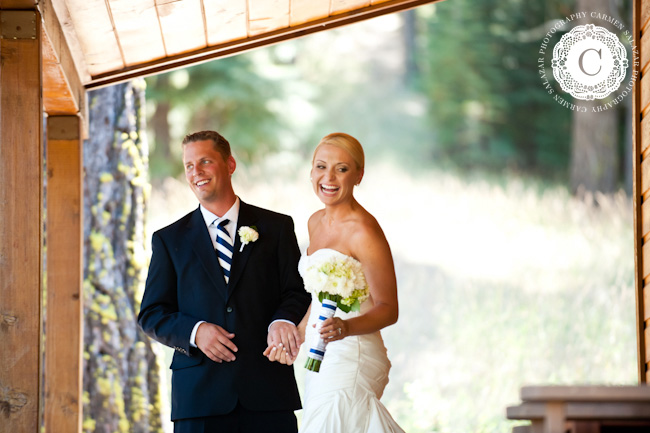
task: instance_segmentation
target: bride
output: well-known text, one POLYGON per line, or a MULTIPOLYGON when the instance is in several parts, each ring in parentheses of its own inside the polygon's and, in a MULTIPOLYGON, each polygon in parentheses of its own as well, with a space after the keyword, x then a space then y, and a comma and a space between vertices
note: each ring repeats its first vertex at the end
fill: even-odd
MULTIPOLYGON (((317 297, 313 297, 312 305, 298 328, 309 346, 318 336, 327 342, 326 352, 319 372, 307 371, 305 379, 304 407, 300 433, 328 433, 403 432, 380 401, 386 384, 391 365, 379 330, 396 322, 398 318, 398 304, 395 271, 389 245, 381 228, 375 218, 362 207, 353 196, 354 187, 361 182, 364 172, 364 154, 361 144, 352 136, 342 133, 332 133, 323 138, 315 149, 312 165, 311 178, 314 191, 325 207, 311 215, 308 224, 310 244, 299 262, 299 270, 303 277, 309 267, 333 256, 350 257, 360 263, 371 296, 361 304, 360 311, 347 313, 337 310, 335 316, 324 321, 318 330, 315 325, 320 307, 317 297)), ((270 360, 290 364, 296 360, 286 350, 269 347, 264 353, 270 360)))

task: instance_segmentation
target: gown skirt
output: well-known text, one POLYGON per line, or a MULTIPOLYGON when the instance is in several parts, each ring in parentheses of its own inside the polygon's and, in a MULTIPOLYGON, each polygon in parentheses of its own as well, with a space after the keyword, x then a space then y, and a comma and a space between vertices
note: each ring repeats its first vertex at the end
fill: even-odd
MULTIPOLYGON (((380 331, 370 334, 348 337, 327 344, 325 354, 319 372, 307 371, 305 377, 305 391, 303 397, 303 413, 299 433, 404 433, 380 400, 388 381, 388 377, 391 366, 380 331)), ((304 344, 308 349, 318 332, 312 325, 316 322, 320 308, 320 303, 314 295, 304 344)), ((343 254, 332 249, 320 249, 309 255, 303 254, 299 266, 301 273, 316 259, 322 259, 324 255, 343 254)), ((346 313, 337 308, 335 316, 347 319, 361 314, 372 306, 372 299, 368 299, 361 305, 361 312, 346 313)))

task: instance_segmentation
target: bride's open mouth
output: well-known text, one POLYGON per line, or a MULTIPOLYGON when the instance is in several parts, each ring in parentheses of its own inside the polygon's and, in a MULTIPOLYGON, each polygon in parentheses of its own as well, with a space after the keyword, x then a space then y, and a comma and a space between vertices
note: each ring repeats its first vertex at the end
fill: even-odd
POLYGON ((332 185, 330 185, 320 184, 320 188, 323 193, 326 194, 333 194, 337 192, 340 188, 336 186, 332 185))

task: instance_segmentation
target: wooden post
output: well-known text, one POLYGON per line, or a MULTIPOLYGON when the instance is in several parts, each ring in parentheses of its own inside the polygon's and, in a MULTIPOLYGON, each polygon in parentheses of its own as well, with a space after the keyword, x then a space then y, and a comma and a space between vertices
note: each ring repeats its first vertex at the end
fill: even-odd
POLYGON ((82 304, 82 196, 82 147, 80 118, 76 116, 50 116, 47 122, 47 224, 46 228, 47 270, 45 321, 44 423, 46 432, 81 432, 82 415, 82 304))
POLYGON ((544 425, 544 433, 564 433, 566 430, 565 424, 566 420, 566 414, 565 403, 562 401, 550 401, 546 403, 546 419, 544 425))
MULTIPOLYGON (((645 244, 645 236, 650 232, 648 203, 646 199, 648 188, 643 182, 646 177, 647 163, 644 154, 648 147, 647 120, 643 114, 648 103, 644 90, 649 84, 644 72, 647 65, 643 63, 639 66, 633 64, 633 68, 638 68, 641 76, 637 82, 633 95, 633 172, 634 247, 635 267, 635 288, 636 308, 638 377, 639 383, 646 383, 648 379, 646 366, 648 362, 646 324, 649 312, 646 308, 649 294, 646 285, 647 267, 650 263, 645 263, 644 251, 648 248, 645 244)), ((633 3, 633 25, 634 39, 640 52, 640 58, 647 62, 646 50, 650 50, 649 42, 642 37, 647 30, 648 9, 650 5, 650 0, 638 0, 633 3)))
POLYGON ((41 323, 42 277, 42 179, 43 171, 40 24, 40 16, 36 10, 11 11, 0 10, 0 152, 0 343, 0 425, 3 432, 39 432, 40 421, 41 323))

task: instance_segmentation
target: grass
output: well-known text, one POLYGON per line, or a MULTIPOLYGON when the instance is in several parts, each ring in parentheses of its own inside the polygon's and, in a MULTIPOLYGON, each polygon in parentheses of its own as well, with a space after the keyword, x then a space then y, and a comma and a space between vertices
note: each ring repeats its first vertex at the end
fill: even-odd
MULTIPOLYGON (((636 352, 632 212, 631 201, 622 193, 610 196, 596 195, 580 200, 571 196, 565 188, 507 175, 495 182, 474 175, 471 180, 433 170, 415 173, 407 166, 369 159, 365 177, 357 192, 358 201, 378 218, 391 245, 395 261, 400 302, 400 318, 397 324, 382 331, 392 364, 390 382, 382 399, 400 425, 409 433, 440 432, 510 432, 514 423, 505 419, 505 407, 519 403, 519 387, 530 384, 636 384, 636 352)), ((320 205, 310 189, 308 164, 280 157, 252 169, 240 166, 233 179, 242 200, 293 215, 300 246, 307 247, 306 220, 320 205)), ((150 216, 150 232, 195 208, 196 202, 186 185, 169 179, 164 188, 154 188, 150 216)), ((302 388, 304 359, 297 360, 297 379, 302 388)))

